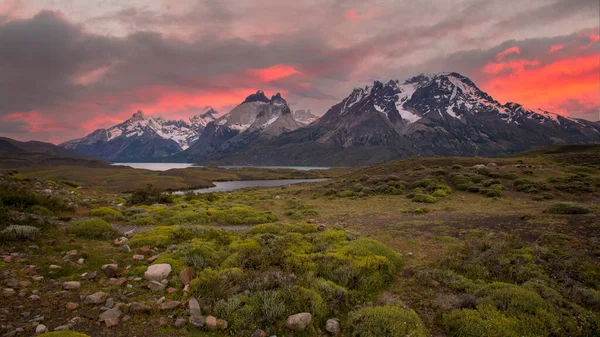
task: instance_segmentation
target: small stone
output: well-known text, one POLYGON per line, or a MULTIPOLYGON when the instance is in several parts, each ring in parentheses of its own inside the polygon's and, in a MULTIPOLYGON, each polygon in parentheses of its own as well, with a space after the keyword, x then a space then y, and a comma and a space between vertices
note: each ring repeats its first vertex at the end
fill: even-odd
POLYGON ((146 260, 150 263, 153 263, 155 261, 159 258, 159 255, 155 255, 151 257, 146 260))
POLYGON ((112 298, 108 298, 105 303, 105 306, 108 308, 113 308, 115 303, 114 304, 114 299, 112 298))
POLYGON ((159 282, 166 286, 167 284, 168 286, 168 280, 164 279, 159 282))
POLYGON ((134 236, 135 234, 135 230, 131 230, 124 233, 124 235, 125 237, 130 238, 134 236))
POLYGON ((166 302, 159 305, 160 310, 172 310, 179 306, 181 303, 182 302, 171 300, 170 300, 166 302))
POLYGON ((53 331, 60 331, 69 330, 71 327, 68 325, 63 325, 59 326, 53 329, 53 331))
POLYGON ((160 317, 158 320, 158 325, 161 326, 167 326, 169 322, 167 318, 165 317, 160 317))
POLYGON ((168 288, 167 289, 167 293, 170 294, 176 293, 178 290, 178 289, 170 287, 168 288))
POLYGON ((38 301, 40 300, 40 296, 38 295, 31 295, 30 297, 29 295, 29 300, 34 301, 38 301))
POLYGON ((52 264, 52 266, 51 264, 48 268, 51 270, 62 269, 62 267, 61 266, 52 264))
POLYGON ((110 327, 118 325, 119 321, 119 318, 108 318, 104 320, 106 327, 110 327))
POLYGON ((107 284, 112 285, 120 286, 127 282, 127 278, 123 277, 119 278, 112 278, 107 281, 107 284))
POLYGON ((267 336, 266 332, 260 329, 255 330, 252 334, 251 337, 265 337, 267 336))
POLYGON ((131 250, 130 246, 127 245, 123 245, 121 249, 123 253, 130 253, 131 251, 131 250))
POLYGON ((167 278, 170 273, 172 269, 170 264, 155 264, 150 266, 149 266, 147 270, 144 275, 146 279, 151 280, 160 281, 167 278))
POLYGON ((206 317, 204 316, 190 316, 189 319, 189 323, 196 327, 204 327, 204 326, 206 323, 206 317))
POLYGON ((19 281, 16 279, 8 279, 5 283, 7 287, 14 288, 18 287, 19 285, 19 281))
POLYGON ((3 262, 7 263, 11 263, 14 257, 12 256, 7 256, 3 258, 3 262))
POLYGON ((131 303, 130 303, 128 309, 134 312, 147 312, 151 310, 151 307, 143 303, 137 302, 133 302, 131 303))
POLYGON ((217 319, 217 329, 223 330, 227 329, 228 325, 228 322, 225 320, 221 319, 217 319))
POLYGON ((137 251, 138 254, 144 255, 148 255, 150 253, 151 249, 149 246, 142 246, 144 247, 140 247, 137 251))
POLYGON ((79 253, 78 252, 77 250, 73 250, 66 252, 66 254, 64 255, 71 256, 75 256, 79 253))
POLYGON ((16 294, 16 291, 14 289, 10 288, 5 288, 2 290, 2 294, 5 298, 6 297, 12 296, 16 294))
POLYGON ((198 301, 194 298, 192 298, 194 297, 190 298, 188 304, 190 315, 191 316, 201 316, 200 306, 198 301))
POLYGON ((119 270, 118 265, 114 264, 105 264, 107 265, 103 265, 101 268, 105 275, 110 278, 115 277, 117 274, 118 276, 119 270))
POLYGON ((217 327, 217 319, 213 316, 210 315, 206 317, 206 319, 205 323, 208 330, 215 330, 217 327))
POLYGON ((124 236, 120 237, 116 239, 115 238, 114 244, 116 245, 120 245, 118 246, 122 245, 128 241, 128 238, 124 236))
POLYGON ((99 320, 100 322, 105 321, 108 319, 119 319, 122 314, 121 310, 118 308, 114 308, 107 310, 99 315, 99 320))
POLYGON ((175 328, 181 328, 188 322, 185 319, 181 318, 177 318, 174 324, 175 328))
POLYGON ((35 281, 39 281, 43 280, 44 277, 42 276, 37 275, 39 276, 34 276, 31 278, 35 281))
POLYGON ((286 327, 289 329, 296 331, 304 331, 308 325, 312 322, 312 315, 309 313, 298 313, 300 314, 291 315, 287 318, 286 323, 286 327))
POLYGON ((69 281, 63 283, 63 288, 66 290, 71 290, 78 289, 81 287, 81 283, 77 281, 69 281))
POLYGON ((22 288, 26 288, 30 286, 31 286, 32 283, 30 281, 24 280, 26 281, 20 281, 19 283, 19 287, 22 288))
POLYGON ((69 310, 76 310, 79 306, 79 304, 73 302, 70 302, 66 303, 66 309, 69 310))
POLYGON ((189 285, 190 281, 196 277, 195 272, 190 268, 186 268, 182 270, 181 271, 179 275, 179 280, 185 285, 189 285))
POLYGON ((87 272, 82 274, 81 277, 84 280, 90 280, 95 279, 98 273, 97 271, 93 271, 91 272, 87 272))
POLYGON ((135 261, 143 261, 144 259, 144 255, 143 255, 135 254, 137 255, 133 255, 132 258, 135 261))
POLYGON ((42 334, 46 332, 47 332, 47 328, 44 324, 40 324, 36 326, 35 333, 37 335, 42 334))
POLYGON ((326 330, 335 336, 339 336, 340 332, 341 332, 340 329, 339 321, 336 319, 328 319, 326 322, 326 330))
POLYGON ((157 292, 158 291, 163 291, 166 287, 166 285, 165 285, 160 282, 158 282, 153 280, 148 283, 148 288, 149 288, 153 291, 157 292))
POLYGON ((81 258, 77 260, 77 264, 82 265, 84 264, 85 260, 82 258, 81 258))
POLYGON ((123 317, 122 320, 123 322, 127 322, 127 321, 131 320, 131 316, 127 315, 123 317))
POLYGON ((105 302, 107 295, 106 293, 102 292, 98 292, 91 295, 86 296, 84 300, 84 304, 99 304, 105 302))

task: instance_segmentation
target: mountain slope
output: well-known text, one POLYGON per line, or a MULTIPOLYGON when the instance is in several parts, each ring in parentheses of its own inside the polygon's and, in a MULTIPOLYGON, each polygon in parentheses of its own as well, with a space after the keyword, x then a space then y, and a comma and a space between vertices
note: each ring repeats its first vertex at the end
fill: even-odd
POLYGON ((93 167, 102 167, 109 166, 109 164, 94 157, 78 154, 55 145, 37 141, 22 142, 7 138, 0 137, 0 167, 5 168, 13 168, 30 166, 35 165, 69 165, 93 167))
POLYGON ((249 148, 217 158, 206 158, 216 162, 228 164, 285 165, 364 165, 417 156, 501 156, 522 151, 535 146, 555 144, 600 142, 600 128, 598 124, 583 120, 569 118, 541 110, 532 110, 515 103, 501 104, 479 89, 471 80, 457 73, 442 73, 431 75, 419 75, 404 82, 390 81, 385 84, 377 81, 371 86, 356 89, 346 98, 329 109, 323 117, 304 128, 293 131, 272 139, 264 139, 249 148))
POLYGON ((184 151, 169 158, 169 160, 191 162, 242 151, 255 143, 281 135, 283 133, 292 131, 303 127, 310 116, 302 114, 302 121, 296 120, 285 99, 284 100, 278 92, 269 99, 265 94, 260 90, 250 95, 240 104, 233 109, 227 114, 207 125, 197 142, 184 151))
POLYGON ((111 161, 123 162, 132 161, 155 161, 188 148, 198 139, 200 134, 208 124, 215 120, 216 111, 208 106, 201 115, 190 118, 190 122, 166 120, 160 117, 156 118, 145 116, 141 110, 137 112, 128 120, 107 129, 98 129, 85 137, 59 144, 63 147, 81 153, 93 155, 111 161))

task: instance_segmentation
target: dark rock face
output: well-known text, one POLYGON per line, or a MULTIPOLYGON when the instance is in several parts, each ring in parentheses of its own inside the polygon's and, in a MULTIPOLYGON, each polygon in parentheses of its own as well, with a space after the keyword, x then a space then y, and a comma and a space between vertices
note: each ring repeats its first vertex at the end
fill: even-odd
POLYGON ((306 127, 282 134, 276 138, 264 139, 238 151, 209 156, 205 160, 226 164, 286 165, 365 165, 418 156, 502 156, 519 152, 532 147, 551 144, 600 142, 600 128, 597 123, 565 117, 541 110, 531 110, 515 103, 501 104, 480 89, 469 79, 457 73, 443 73, 432 75, 419 75, 404 82, 392 81, 384 83, 377 81, 371 86, 356 89, 346 98, 329 109, 323 117, 306 127))

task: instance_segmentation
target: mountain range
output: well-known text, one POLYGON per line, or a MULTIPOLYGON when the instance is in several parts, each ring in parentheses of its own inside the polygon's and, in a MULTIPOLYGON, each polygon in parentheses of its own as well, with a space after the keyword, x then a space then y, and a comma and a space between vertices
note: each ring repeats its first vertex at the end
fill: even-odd
POLYGON ((212 109, 197 117, 192 117, 189 123, 146 117, 140 112, 125 122, 107 129, 100 129, 83 138, 63 143, 63 147, 112 161, 167 161, 246 165, 301 165, 352 166, 365 165, 418 156, 505 156, 537 146, 553 144, 600 142, 600 123, 567 117, 539 109, 533 110, 512 102, 501 104, 476 86, 470 79, 457 73, 441 73, 429 75, 422 74, 404 81, 392 80, 385 83, 376 81, 372 85, 355 89, 339 103, 333 106, 319 119, 306 110, 292 111, 279 93, 269 98, 260 90, 246 98, 243 102, 228 113, 218 118, 212 109))

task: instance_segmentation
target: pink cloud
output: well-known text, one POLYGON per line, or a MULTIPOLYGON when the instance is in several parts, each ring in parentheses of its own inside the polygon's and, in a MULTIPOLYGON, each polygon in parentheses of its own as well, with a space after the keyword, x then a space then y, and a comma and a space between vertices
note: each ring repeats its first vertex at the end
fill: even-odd
POLYGON ((496 55, 496 61, 500 61, 501 60, 508 55, 513 54, 520 54, 520 50, 519 47, 514 46, 516 47, 511 47, 501 52, 496 55))

